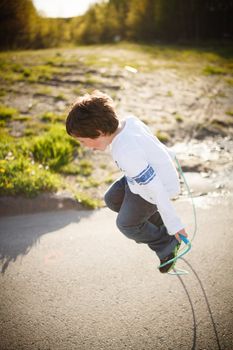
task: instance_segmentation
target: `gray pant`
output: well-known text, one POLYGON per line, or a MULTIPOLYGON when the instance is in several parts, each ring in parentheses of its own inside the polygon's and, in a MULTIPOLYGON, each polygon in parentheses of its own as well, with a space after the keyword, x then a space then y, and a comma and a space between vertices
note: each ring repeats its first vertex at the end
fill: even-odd
POLYGON ((140 196, 135 194, 130 191, 126 178, 122 176, 122 178, 113 183, 106 193, 104 197, 106 205, 113 211, 118 212, 116 223, 119 230, 127 237, 134 240, 138 243, 146 243, 158 256, 161 259, 170 254, 178 242, 175 237, 168 234, 157 208, 157 206, 145 200, 140 196))

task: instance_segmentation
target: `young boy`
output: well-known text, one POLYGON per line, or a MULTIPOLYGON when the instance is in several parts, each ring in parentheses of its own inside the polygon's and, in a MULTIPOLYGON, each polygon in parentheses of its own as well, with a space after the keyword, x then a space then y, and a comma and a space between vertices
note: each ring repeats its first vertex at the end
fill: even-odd
MULTIPOLYGON (((67 133, 78 139, 80 143, 87 147, 103 151, 109 146, 112 157, 116 164, 122 171, 124 176, 115 182, 105 194, 106 205, 112 210, 118 213, 116 223, 118 228, 124 235, 138 243, 145 243, 158 255, 161 264, 170 260, 176 256, 180 243, 179 233, 187 237, 184 227, 176 213, 170 198, 177 195, 180 191, 178 175, 168 150, 151 132, 147 126, 138 119, 133 116, 119 122, 111 98, 105 94, 97 91, 79 98, 73 105, 68 115, 66 122, 67 133)), ((170 271, 176 263, 172 262, 159 269, 163 273, 170 271)))

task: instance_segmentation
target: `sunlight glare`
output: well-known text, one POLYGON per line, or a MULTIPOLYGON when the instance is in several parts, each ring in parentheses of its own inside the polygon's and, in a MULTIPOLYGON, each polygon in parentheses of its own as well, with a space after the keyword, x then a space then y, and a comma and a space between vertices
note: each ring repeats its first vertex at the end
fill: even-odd
POLYGON ((98 2, 97 0, 55 0, 57 1, 51 0, 33 0, 34 5, 39 13, 47 17, 73 17, 78 16, 84 14, 91 4, 98 2))

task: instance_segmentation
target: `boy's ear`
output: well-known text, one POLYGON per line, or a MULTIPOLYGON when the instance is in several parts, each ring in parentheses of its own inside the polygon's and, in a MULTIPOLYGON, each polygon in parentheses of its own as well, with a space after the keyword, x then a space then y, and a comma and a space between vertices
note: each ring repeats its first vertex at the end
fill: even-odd
POLYGON ((105 136, 106 134, 99 130, 97 130, 99 134, 99 136, 105 136))

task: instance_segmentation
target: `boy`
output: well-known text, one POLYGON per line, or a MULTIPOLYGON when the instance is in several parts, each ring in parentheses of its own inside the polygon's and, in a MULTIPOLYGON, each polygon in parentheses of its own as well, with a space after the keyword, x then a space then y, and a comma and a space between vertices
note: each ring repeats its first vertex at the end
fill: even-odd
MULTIPOLYGON (((139 243, 145 243, 158 255, 161 264, 170 260, 176 256, 180 243, 179 233, 187 237, 184 227, 176 213, 170 198, 178 194, 180 189, 178 175, 167 148, 152 134, 147 126, 135 117, 130 117, 125 120, 119 121, 113 106, 113 102, 109 96, 100 92, 96 91, 78 99, 71 108, 66 121, 66 129, 68 134, 78 139, 81 144, 90 148, 103 151, 109 146, 114 161, 125 175, 113 184, 106 193, 104 198, 107 206, 112 210, 118 212, 116 223, 118 228, 123 234, 139 243)), ((171 262, 159 269, 162 274, 173 269, 175 263, 171 262)))

